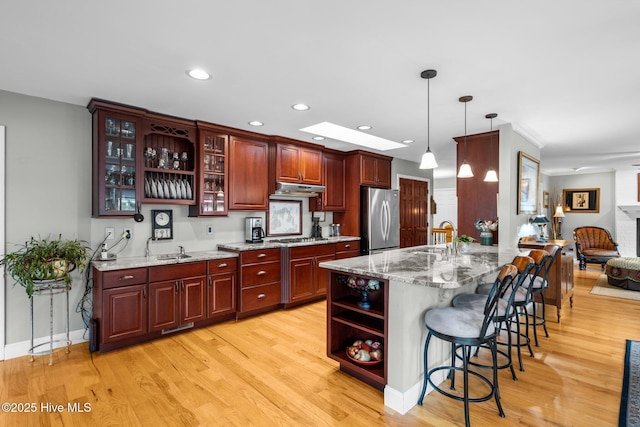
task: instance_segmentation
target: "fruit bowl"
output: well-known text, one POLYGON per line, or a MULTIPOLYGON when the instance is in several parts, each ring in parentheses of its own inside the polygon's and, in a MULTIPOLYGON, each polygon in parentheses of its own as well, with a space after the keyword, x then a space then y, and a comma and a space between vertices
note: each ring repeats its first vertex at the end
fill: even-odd
POLYGON ((355 363, 358 364, 366 366, 369 366, 376 365, 382 362, 382 360, 378 360, 364 361, 358 360, 349 355, 349 354, 348 350, 346 353, 348 358, 355 363))
POLYGON ((383 352, 381 343, 376 341, 370 340, 363 341, 361 340, 357 340, 351 345, 346 348, 346 354, 349 359, 358 364, 367 366, 375 365, 381 362, 383 358, 383 352))

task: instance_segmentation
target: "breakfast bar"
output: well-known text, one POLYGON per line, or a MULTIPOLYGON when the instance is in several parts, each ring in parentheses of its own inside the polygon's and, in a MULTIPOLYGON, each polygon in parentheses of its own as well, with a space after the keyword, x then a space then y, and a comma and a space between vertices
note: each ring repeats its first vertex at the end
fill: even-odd
MULTIPOLYGON (((327 356, 340 362, 341 370, 383 390, 385 405, 400 413, 406 413, 416 404, 422 385, 423 365, 423 351, 426 332, 423 322, 425 312, 431 308, 449 306, 454 296, 463 293, 472 293, 479 283, 492 282, 500 266, 511 261, 517 253, 516 249, 501 250, 496 246, 484 246, 473 244, 469 253, 456 253, 444 246, 423 246, 386 251, 375 254, 320 263, 320 267, 328 270, 330 285, 327 298, 327 356), (384 359, 377 365, 360 363, 347 356, 344 352, 353 340, 366 340, 369 336, 382 342, 384 359), (357 305, 362 295, 346 283, 351 278, 351 283, 358 279, 363 283, 373 280, 379 282, 381 289, 369 292, 372 307, 367 310, 357 305)), ((429 347, 429 359, 435 366, 446 362, 450 357, 450 346, 435 340, 429 347)))

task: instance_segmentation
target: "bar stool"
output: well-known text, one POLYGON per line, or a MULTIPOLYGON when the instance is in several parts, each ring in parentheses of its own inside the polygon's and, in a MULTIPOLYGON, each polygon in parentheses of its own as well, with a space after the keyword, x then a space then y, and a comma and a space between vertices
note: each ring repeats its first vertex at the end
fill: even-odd
POLYGON ((532 324, 534 332, 535 347, 539 346, 537 334, 537 326, 542 326, 546 335, 547 339, 549 336, 546 326, 546 324, 544 290, 548 288, 548 274, 552 265, 556 260, 561 251, 559 246, 550 244, 544 246, 544 251, 548 252, 549 256, 544 267, 539 275, 535 277, 532 283, 532 306, 533 320, 532 324), (538 315, 536 304, 536 295, 539 296, 541 304, 541 315, 538 315))
MULTIPOLYGON (((535 264, 533 258, 526 256, 517 256, 512 262, 511 266, 515 279, 508 285, 504 289, 500 297, 496 318, 500 330, 512 331, 512 323, 517 313, 514 303, 514 299, 517 294, 517 291, 525 280, 529 279, 528 274, 535 264)), ((455 307, 463 307, 478 310, 483 310, 487 296, 483 294, 474 293, 476 294, 460 294, 453 299, 452 304, 455 307)), ((510 368, 513 380, 516 382, 517 378, 512 361, 512 333, 507 333, 507 351, 496 350, 507 360, 504 364, 497 365, 497 369, 503 369, 510 368)), ((471 365, 482 367, 487 366, 469 361, 471 365)), ((476 355, 477 356, 480 347, 476 347, 476 355)), ((499 283, 497 279, 493 286, 499 283)), ((500 271, 503 274, 504 269, 500 271)), ((499 275, 498 279, 502 279, 499 275)), ((501 344, 498 340, 497 344, 501 344)))
POLYGON ((503 276, 502 280, 496 279, 497 284, 486 297, 485 307, 482 311, 467 308, 453 307, 434 308, 425 313, 425 326, 428 332, 424 348, 424 372, 423 385, 418 404, 422 405, 428 381, 434 390, 450 398, 464 402, 465 420, 465 425, 470 426, 469 411, 469 403, 486 401, 494 398, 501 418, 505 416, 500 401, 500 395, 498 386, 496 346, 496 337, 497 331, 496 318, 500 297, 506 286, 512 282, 515 276, 515 269, 505 264, 497 277, 503 276), (451 343, 451 366, 440 366, 428 369, 428 346, 433 336, 451 343), (477 372, 469 370, 469 357, 471 348, 483 345, 490 347, 492 358, 492 379, 477 372), (434 383, 431 378, 433 374, 443 370, 449 370, 450 389, 455 391, 455 371, 462 371, 464 386, 462 396, 444 390, 434 383), (469 396, 469 375, 478 379, 483 383, 489 386, 490 392, 482 396, 474 397, 469 396), (456 366, 456 349, 460 347, 463 361, 462 367, 456 366))
MULTIPOLYGON (((531 304, 532 296, 532 282, 544 266, 548 255, 546 251, 539 249, 531 249, 528 255, 534 262, 533 268, 526 270, 524 265, 518 265, 520 274, 527 276, 520 287, 516 290, 512 300, 516 310, 515 323, 515 328, 513 328, 513 322, 511 322, 509 334, 513 333, 517 334, 518 339, 516 344, 511 344, 517 346, 517 351, 520 371, 524 372, 524 367, 521 352, 521 348, 526 345, 532 358, 534 354, 530 345, 528 316, 527 307, 531 304), (525 315, 525 325, 524 332, 521 332, 521 327, 520 316, 525 315)), ((477 293, 482 294, 488 294, 490 290, 488 283, 478 286, 477 293)), ((509 294, 502 298, 509 298, 509 294)))

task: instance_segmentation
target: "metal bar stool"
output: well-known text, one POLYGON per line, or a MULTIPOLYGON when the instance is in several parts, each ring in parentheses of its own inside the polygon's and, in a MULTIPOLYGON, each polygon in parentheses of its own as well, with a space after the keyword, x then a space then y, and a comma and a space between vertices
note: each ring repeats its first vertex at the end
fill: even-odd
POLYGON ((542 326, 546 335, 547 339, 549 336, 546 326, 544 290, 548 288, 548 275, 551 267, 556 260, 561 251, 559 246, 551 244, 545 245, 544 249, 549 255, 544 266, 539 275, 533 278, 532 287, 532 310, 533 320, 531 324, 533 326, 535 346, 539 346, 537 334, 537 326, 542 326), (540 299, 541 307, 541 314, 538 315, 536 296, 540 299))
MULTIPOLYGON (((517 291, 525 280, 529 279, 528 274, 535 264, 533 258, 526 256, 517 256, 512 262, 514 271, 515 279, 505 288, 500 296, 496 319, 500 331, 512 331, 512 323, 517 314, 514 302, 517 291)), ((474 293, 476 294, 460 294, 453 299, 452 304, 455 307, 462 307, 471 308, 477 310, 483 310, 487 296, 483 294, 474 293)), ((508 368, 511 370, 512 378, 515 382, 517 378, 512 361, 512 334, 507 332, 507 351, 497 350, 498 354, 507 360, 503 364, 498 364, 497 369, 504 369, 508 368)), ((470 361, 471 366, 486 367, 486 365, 470 361)), ((474 353, 478 356, 479 346, 474 353)), ((493 285, 495 287, 499 281, 496 280, 493 285)), ((497 344, 506 344, 498 341, 497 344)), ((498 279, 503 279, 498 275, 498 279)))
POLYGON ((418 404, 422 405, 428 382, 435 390, 444 395, 453 399, 464 402, 465 425, 470 426, 469 411, 469 402, 482 402, 494 398, 501 418, 505 416, 500 400, 497 371, 496 341, 497 327, 495 320, 501 294, 506 286, 513 281, 515 274, 515 269, 505 264, 498 276, 504 277, 492 291, 487 295, 484 310, 480 311, 474 309, 455 307, 446 307, 431 309, 425 315, 425 326, 428 332, 424 348, 424 372, 423 385, 418 404), (428 346, 433 336, 451 343, 451 365, 428 368, 428 346), (492 374, 491 378, 474 371, 469 371, 469 357, 471 348, 483 345, 490 347, 492 360, 492 374), (452 393, 441 388, 432 381, 431 376, 435 373, 444 370, 449 370, 450 389, 455 391, 455 373, 462 371, 464 384, 462 396, 452 393), (490 391, 484 395, 476 397, 469 397, 469 382, 470 376, 475 378, 489 387, 490 391), (456 365, 456 348, 461 348, 463 362, 461 367, 456 365))

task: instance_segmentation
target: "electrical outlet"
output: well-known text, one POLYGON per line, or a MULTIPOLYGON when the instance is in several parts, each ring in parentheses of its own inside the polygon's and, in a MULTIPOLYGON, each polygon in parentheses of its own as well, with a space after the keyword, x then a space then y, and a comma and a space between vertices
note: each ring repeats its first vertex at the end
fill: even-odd
POLYGON ((113 227, 105 227, 105 238, 108 240, 114 239, 115 237, 115 228, 113 227))
POLYGON ((130 228, 124 228, 123 234, 127 240, 132 238, 132 229, 130 228))
POLYGON ((213 234, 213 227, 212 225, 208 225, 206 228, 207 235, 208 234, 210 235, 213 234))

